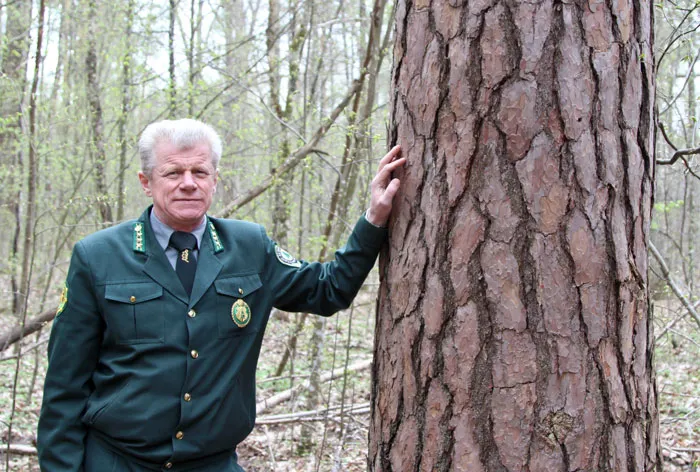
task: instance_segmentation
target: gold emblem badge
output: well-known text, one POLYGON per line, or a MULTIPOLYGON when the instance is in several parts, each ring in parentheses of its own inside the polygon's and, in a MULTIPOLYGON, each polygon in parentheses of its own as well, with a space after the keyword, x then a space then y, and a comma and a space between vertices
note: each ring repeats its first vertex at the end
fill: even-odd
POLYGON ((59 305, 57 309, 56 316, 57 316, 64 310, 65 306, 68 301, 68 288, 66 284, 65 283, 60 297, 59 305))
POLYGON ((181 254, 181 258, 185 263, 189 263, 189 249, 185 249, 181 254))
POLYGON ((246 302, 239 298, 232 306, 231 311, 231 316, 233 321, 239 328, 243 328, 247 326, 251 318, 251 312, 250 308, 246 302))

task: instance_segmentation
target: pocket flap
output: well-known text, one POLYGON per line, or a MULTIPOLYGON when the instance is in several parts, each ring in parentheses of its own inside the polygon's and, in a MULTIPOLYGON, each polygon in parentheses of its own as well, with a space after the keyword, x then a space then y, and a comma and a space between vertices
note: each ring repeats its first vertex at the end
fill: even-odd
POLYGON ((117 302, 135 304, 155 299, 161 297, 163 293, 163 287, 153 282, 141 282, 137 283, 130 283, 105 285, 105 298, 117 302))
POLYGON ((251 275, 229 277, 217 280, 214 282, 217 293, 234 297, 240 298, 244 297, 257 290, 263 285, 258 274, 253 274, 251 275))

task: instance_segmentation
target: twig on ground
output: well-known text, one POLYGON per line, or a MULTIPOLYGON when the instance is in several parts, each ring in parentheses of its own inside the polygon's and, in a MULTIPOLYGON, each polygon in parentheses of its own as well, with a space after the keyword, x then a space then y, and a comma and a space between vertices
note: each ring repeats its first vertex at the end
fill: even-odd
MULTIPOLYGON (((291 399, 296 392, 308 386, 304 383, 279 393, 257 403, 256 408, 256 413, 259 415, 273 407, 291 399)), ((363 360, 355 363, 348 367, 347 372, 355 372, 365 370, 370 368, 372 364, 372 360, 363 360)), ((328 373, 321 376, 321 382, 325 382, 336 379, 344 374, 344 371, 337 371, 332 374, 328 373)))
MULTIPOLYGON (((333 407, 309 411, 304 411, 293 413, 274 415, 269 415, 256 419, 256 425, 269 425, 300 422, 305 421, 322 421, 326 418, 326 414, 329 414, 328 418, 331 418, 330 413, 341 410, 341 405, 333 407)), ((369 413, 370 406, 369 403, 357 404, 349 410, 346 406, 345 413, 349 411, 356 414, 364 414, 369 413)))
POLYGON ((37 455, 37 451, 34 446, 13 444, 8 445, 4 443, 0 443, 0 452, 4 453, 9 451, 10 454, 33 456, 37 455))

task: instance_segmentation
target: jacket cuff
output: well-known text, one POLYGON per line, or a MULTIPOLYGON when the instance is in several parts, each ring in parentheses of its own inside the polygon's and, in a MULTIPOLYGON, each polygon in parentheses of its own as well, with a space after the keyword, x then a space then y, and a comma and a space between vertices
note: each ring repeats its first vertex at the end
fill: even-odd
POLYGON ((388 229, 386 228, 377 226, 369 222, 363 214, 357 222, 353 231, 354 234, 362 246, 379 250, 388 236, 388 229))

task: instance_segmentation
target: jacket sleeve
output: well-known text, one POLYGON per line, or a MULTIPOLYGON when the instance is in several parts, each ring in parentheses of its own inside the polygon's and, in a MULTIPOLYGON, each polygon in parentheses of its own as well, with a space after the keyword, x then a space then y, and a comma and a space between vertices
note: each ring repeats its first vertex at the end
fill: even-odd
POLYGON ((280 248, 263 233, 264 241, 266 245, 266 269, 268 273, 268 282, 275 297, 275 307, 287 311, 302 311, 327 316, 348 307, 358 292, 375 262, 380 249, 387 236, 387 230, 370 224, 363 215, 355 226, 345 246, 336 252, 334 260, 325 263, 297 261, 281 251, 280 256, 280 248))
POLYGON ((44 386, 44 393, 37 434, 37 443, 41 470, 53 472, 82 472, 86 431, 81 418, 93 388, 91 379, 97 363, 104 325, 96 300, 93 280, 84 248, 80 242, 74 247, 61 305, 53 324, 48 347, 48 368, 44 386))

